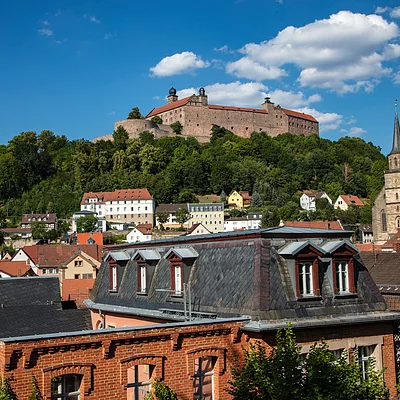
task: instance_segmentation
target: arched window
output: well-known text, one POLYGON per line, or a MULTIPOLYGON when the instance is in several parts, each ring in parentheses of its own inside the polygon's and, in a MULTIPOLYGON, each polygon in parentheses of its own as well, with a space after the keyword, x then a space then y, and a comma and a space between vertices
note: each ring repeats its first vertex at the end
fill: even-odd
POLYGON ((154 369, 154 365, 143 364, 139 364, 133 366, 128 369, 128 374, 127 397, 130 400, 141 400, 145 399, 147 394, 151 392, 151 380, 154 369))
POLYGON ((397 192, 396 193, 396 200, 400 199, 399 198, 399 196, 397 192))
POLYGON ((398 161, 396 156, 394 159, 394 167, 397 168, 398 166, 398 161))
POLYGON ((392 161, 393 160, 389 159, 389 169, 392 169, 392 161))
POLYGON ((387 230, 387 225, 386 214, 384 210, 382 210, 381 213, 381 222, 382 232, 386 232, 387 230))
POLYGON ((397 216, 396 223, 397 228, 400 228, 400 217, 398 217, 397 216))
POLYGON ((52 378, 51 387, 52 385, 51 394, 52 392, 51 399, 54 400, 80 400, 80 387, 82 379, 82 375, 74 374, 67 374, 52 378))

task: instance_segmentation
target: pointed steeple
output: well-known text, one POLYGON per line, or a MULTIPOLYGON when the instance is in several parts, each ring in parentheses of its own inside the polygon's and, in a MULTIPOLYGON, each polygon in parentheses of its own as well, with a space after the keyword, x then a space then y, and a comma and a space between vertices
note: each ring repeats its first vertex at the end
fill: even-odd
POLYGON ((397 107, 397 101, 396 99, 395 110, 394 126, 393 139, 393 144, 391 152, 388 154, 400 154, 400 128, 398 116, 397 107))

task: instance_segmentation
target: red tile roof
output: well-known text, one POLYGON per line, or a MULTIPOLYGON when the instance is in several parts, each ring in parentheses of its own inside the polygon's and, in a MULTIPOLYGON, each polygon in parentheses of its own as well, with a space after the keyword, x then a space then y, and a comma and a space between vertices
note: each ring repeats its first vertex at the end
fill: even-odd
POLYGON ((359 251, 366 252, 378 252, 382 251, 382 246, 380 245, 375 245, 372 243, 367 243, 363 244, 359 243, 355 243, 355 246, 361 250, 359 251))
POLYGON ((22 217, 21 223, 24 224, 28 224, 32 222, 33 221, 37 221, 44 222, 49 224, 51 223, 55 223, 57 219, 57 215, 55 213, 51 213, 39 214, 34 213, 30 214, 23 214, 22 217))
POLYGON ((90 292, 94 285, 95 279, 64 279, 62 282, 62 300, 75 300, 78 306, 82 304, 82 301, 88 299, 90 292))
POLYGON ((318 122, 315 118, 308 114, 306 114, 294 111, 287 109, 282 108, 282 110, 286 115, 302 119, 307 120, 314 122, 318 122))
POLYGON ((243 201, 251 201, 251 197, 248 191, 239 191, 239 193, 242 197, 243 201))
POLYGON ((94 241, 94 244, 103 245, 103 233, 101 232, 96 232, 88 233, 84 232, 86 233, 77 233, 77 244, 88 244, 89 237, 90 239, 91 237, 94 241))
POLYGON ((364 205, 360 199, 357 196, 353 195, 340 195, 341 199, 348 205, 364 206, 364 205))
POLYGON ((5 232, 3 233, 11 234, 16 233, 14 234, 21 233, 32 233, 32 229, 30 228, 2 228, 1 231, 5 232))
POLYGON ((189 100, 192 96, 188 96, 190 97, 183 98, 183 99, 172 102, 160 107, 155 108, 144 118, 150 118, 154 116, 164 112, 169 111, 187 104, 189 100))
POLYGON ((102 259, 102 246, 95 244, 84 244, 82 245, 46 245, 28 246, 24 246, 23 249, 29 256, 35 264, 39 265, 40 267, 51 266, 57 267, 74 255, 78 250, 99 261, 102 259))
POLYGON ((151 235, 152 233, 152 225, 150 224, 139 224, 134 227, 142 233, 142 234, 147 235, 151 235))
POLYGON ((25 276, 31 276, 36 275, 29 265, 27 265, 25 261, 0 261, 0 272, 3 272, 8 275, 12 277, 25 276))
POLYGON ((99 203, 103 203, 108 201, 129 200, 149 200, 154 199, 146 188, 139 188, 137 189, 126 189, 116 190, 113 192, 92 192, 84 193, 82 198, 81 205, 87 204, 89 203, 89 199, 94 198, 99 198, 99 203))
POLYGON ((324 229, 339 230, 344 230, 343 227, 339 221, 286 221, 288 222, 284 222, 284 226, 288 226, 302 228, 324 229))
MULTIPOLYGON (((190 96, 179 100, 172 102, 160 107, 155 108, 144 118, 149 118, 185 105, 187 104, 192 96, 190 96)), ((216 105, 209 104, 208 107, 210 109, 224 110, 231 111, 238 111, 268 114, 266 110, 262 109, 241 107, 230 106, 216 105)), ((314 122, 318 122, 315 118, 310 115, 294 111, 287 109, 281 108, 286 115, 314 122)))

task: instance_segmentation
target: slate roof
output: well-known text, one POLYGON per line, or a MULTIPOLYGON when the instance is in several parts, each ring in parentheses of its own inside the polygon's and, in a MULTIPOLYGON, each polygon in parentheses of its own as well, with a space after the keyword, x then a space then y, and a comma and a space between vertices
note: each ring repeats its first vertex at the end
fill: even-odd
POLYGON ((400 154, 400 128, 398 116, 397 108, 396 108, 394 120, 394 124, 393 139, 392 149, 389 155, 392 154, 400 154))
POLYGON ((34 213, 30 214, 23 214, 22 217, 21 223, 24 224, 30 224, 31 222, 38 221, 43 222, 47 224, 55 223, 57 220, 57 216, 55 213, 51 213, 41 214, 34 213))
POLYGON ((400 285, 400 253, 384 252, 379 252, 375 253, 362 251, 360 255, 361 259, 364 264, 368 269, 371 275, 375 282, 379 285, 400 285))
POLYGON ((51 333, 84 330, 91 328, 90 315, 86 309, 78 310, 63 310, 61 304, 60 288, 58 278, 54 277, 25 277, 23 278, 6 278, 0 279, 0 338, 51 333))
MULTIPOLYGON (((90 306, 96 309, 113 310, 121 313, 128 308, 132 310, 140 310, 140 315, 160 316, 163 309, 175 310, 176 313, 183 312, 183 300, 170 295, 170 263, 166 258, 170 252, 188 251, 199 256, 189 259, 183 259, 183 279, 186 283, 190 282, 193 302, 193 310, 200 313, 215 313, 217 317, 251 316, 252 320, 276 321, 296 318, 305 319, 321 318, 329 316, 333 322, 333 317, 352 314, 367 315, 371 312, 383 312, 386 308, 383 298, 367 270, 361 262, 355 261, 357 296, 335 298, 327 273, 327 264, 321 264, 321 298, 310 301, 297 301, 295 289, 292 282, 290 262, 295 262, 278 253, 285 245, 298 247, 299 232, 297 228, 257 230, 260 234, 256 236, 254 232, 249 231, 210 235, 199 235, 195 241, 186 236, 167 240, 129 246, 125 246, 125 252, 130 255, 130 260, 120 265, 118 272, 119 285, 117 293, 109 293, 109 269, 107 263, 103 262, 90 296, 90 306), (146 250, 150 248, 159 252, 161 259, 151 267, 150 285, 146 296, 137 293, 138 282, 137 265, 133 258, 138 249, 146 250), (297 234, 297 238, 283 237, 293 233, 293 229, 297 234)), ((318 236, 316 230, 309 230, 308 234, 314 247, 324 254, 323 245, 328 241, 337 238, 339 232, 344 240, 348 234, 344 231, 325 231, 326 237, 318 236)), ((319 263, 329 263, 325 255, 319 263)), ((299 242, 311 243, 303 239, 299 242)))

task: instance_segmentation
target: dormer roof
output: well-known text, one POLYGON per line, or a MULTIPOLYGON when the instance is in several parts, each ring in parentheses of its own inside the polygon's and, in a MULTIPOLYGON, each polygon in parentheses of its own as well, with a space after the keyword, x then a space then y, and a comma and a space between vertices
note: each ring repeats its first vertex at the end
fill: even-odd
POLYGON ((197 258, 199 254, 197 252, 193 247, 186 247, 182 248, 178 247, 176 248, 172 248, 166 253, 165 258, 168 258, 169 255, 173 253, 177 255, 178 257, 182 259, 186 259, 197 258))

